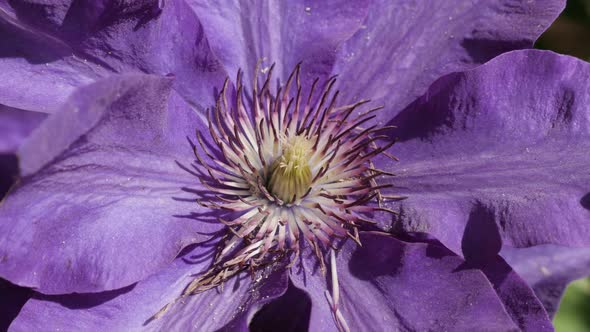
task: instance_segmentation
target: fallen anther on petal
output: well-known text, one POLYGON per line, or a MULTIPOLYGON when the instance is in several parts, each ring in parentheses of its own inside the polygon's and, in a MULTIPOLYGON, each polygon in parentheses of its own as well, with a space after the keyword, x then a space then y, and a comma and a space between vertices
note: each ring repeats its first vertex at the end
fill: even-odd
POLYGON ((383 152, 383 156, 384 155, 394 161, 398 162, 399 160, 398 158, 386 152, 383 152))
POLYGON ((380 208, 376 208, 375 210, 389 213, 397 216, 398 214, 399 216, 399 213, 390 209, 386 208, 378 207, 380 208))
POLYGON ((144 324, 145 325, 146 325, 152 321, 161 318, 172 306, 176 301, 175 301, 167 304, 163 307, 155 314, 148 319, 144 324))
POLYGON ((356 234, 354 235, 349 232, 347 232, 347 236, 360 246, 362 246, 362 245, 359 238, 358 239, 358 234, 356 234))
POLYGON ((369 170, 379 175, 390 176, 397 176, 394 173, 388 172, 382 170, 371 168, 369 170))
POLYGON ((400 196, 384 195, 383 197, 385 200, 398 201, 404 200, 408 198, 407 196, 400 196))

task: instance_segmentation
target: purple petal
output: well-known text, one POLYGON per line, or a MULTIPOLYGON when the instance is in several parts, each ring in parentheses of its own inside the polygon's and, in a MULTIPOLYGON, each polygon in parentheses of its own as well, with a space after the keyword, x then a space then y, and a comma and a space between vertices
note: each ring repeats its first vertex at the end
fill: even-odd
POLYGON ((496 258, 481 264, 468 263, 472 266, 479 268, 486 276, 493 286, 500 299, 513 320, 519 327, 522 331, 553 331, 552 323, 543 305, 533 291, 521 277, 500 257, 496 256, 496 258))
POLYGON ((364 0, 351 1, 335 0, 315 2, 297 0, 289 1, 268 2, 218 1, 192 0, 189 3, 201 21, 214 51, 231 74, 241 68, 245 71, 245 82, 252 82, 256 62, 263 59, 262 68, 264 72, 274 62, 276 66, 274 72, 277 78, 284 82, 298 62, 302 62, 302 80, 307 88, 316 77, 324 79, 329 75, 337 56, 336 51, 337 47, 356 32, 361 25, 367 13, 368 1, 364 0))
POLYGON ((203 259, 204 248, 197 246, 193 251, 176 260, 159 273, 135 285, 119 290, 96 294, 79 294, 55 296, 39 296, 27 302, 19 315, 11 326, 13 331, 52 330, 115 331, 158 330, 171 331, 201 330, 206 331, 223 330, 242 330, 249 325, 247 321, 262 304, 284 293, 287 286, 287 277, 285 273, 274 272, 257 282, 253 282, 248 274, 227 282, 222 290, 214 289, 195 295, 186 297, 172 305, 161 317, 152 320, 152 316, 167 304, 178 298, 197 273, 203 272, 209 265, 210 259, 203 259))
POLYGON ((426 94, 392 121, 399 129, 391 132, 401 140, 391 151, 400 159, 399 163, 382 163, 381 167, 398 174, 392 181, 397 194, 405 195, 409 198, 395 205, 401 214, 395 226, 407 231, 428 232, 458 254, 492 256, 499 252, 503 244, 520 247, 548 243, 584 246, 590 245, 590 206, 587 199, 590 190, 589 155, 586 148, 590 142, 590 124, 588 109, 590 64, 568 57, 542 51, 518 51, 501 56, 474 70, 447 76, 436 82, 426 94))
POLYGON ((427 1, 396 1, 380 0, 373 2, 363 28, 344 44, 340 51, 333 73, 340 74, 339 81, 344 98, 352 102, 362 98, 367 98, 386 106, 386 111, 377 113, 377 121, 388 121, 424 92, 433 81, 446 74, 467 69, 483 63, 504 52, 532 47, 534 40, 545 30, 564 8, 565 0, 521 0, 479 1, 466 0, 446 1, 431 0, 427 1))
POLYGON ((42 113, 25 111, 0 105, 0 154, 6 154, 15 152, 25 138, 46 118, 46 114, 42 113))
POLYGON ((0 201, 12 185, 18 175, 18 161, 15 152, 25 138, 46 118, 46 114, 15 109, 0 105, 0 201))
POLYGON ((111 77, 78 90, 60 112, 47 119, 22 146, 19 152, 21 173, 25 176, 7 197, 0 209, 0 275, 14 283, 35 288, 44 293, 96 292, 124 287, 148 276, 170 263, 183 247, 204 238, 204 233, 219 229, 219 223, 208 223, 190 191, 199 181, 189 170, 193 157, 187 138, 193 136, 195 128, 201 123, 193 110, 189 108, 177 94, 170 95, 171 79, 145 75, 128 75, 111 77))
POLYGON ((76 87, 90 83, 100 77, 112 72, 80 57, 72 55, 73 51, 69 45, 45 32, 40 31, 15 19, 17 14, 7 12, 6 5, 0 3, 0 103, 16 108, 49 113, 54 113, 73 91, 76 87))
MULTIPOLYGON (((517 327, 506 312, 496 293, 483 273, 466 265, 465 261, 442 246, 423 243, 405 243, 387 235, 366 233, 361 235, 363 246, 359 247, 351 241, 347 242, 338 254, 337 261, 341 303, 340 309, 351 330, 475 330, 484 326, 491 330, 511 330, 517 327)), ((334 330, 331 312, 325 297, 326 281, 317 268, 309 264, 309 259, 304 258, 305 265, 303 271, 291 275, 294 284, 308 293, 312 301, 312 307, 310 329, 315 330, 334 330)))
POLYGON ((67 1, 47 1, 40 3, 25 1, 13 1, 10 8, 6 5, 0 6, 0 43, 0 81, 10 85, 3 86, 0 82, 0 103, 19 108, 49 112, 54 112, 76 87, 87 84, 99 78, 115 73, 137 72, 166 75, 172 73, 177 77, 174 87, 190 104, 204 109, 214 102, 213 88, 221 86, 226 75, 220 63, 212 53, 202 27, 197 18, 184 1, 168 1, 162 10, 158 5, 159 1, 148 1, 118 4, 102 1, 77 2, 67 1))
POLYGON ((545 245, 519 249, 513 248, 507 248, 503 250, 501 254, 510 264, 527 282, 534 290, 548 312, 552 316, 556 313, 560 300, 567 285, 572 281, 590 275, 590 249, 586 248, 570 248, 551 245, 545 245))

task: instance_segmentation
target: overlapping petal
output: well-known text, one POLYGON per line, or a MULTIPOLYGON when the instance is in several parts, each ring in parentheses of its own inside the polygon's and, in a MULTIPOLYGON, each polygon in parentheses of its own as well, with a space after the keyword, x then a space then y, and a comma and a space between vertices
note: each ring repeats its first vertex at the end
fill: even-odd
POLYGON ((0 200, 2 199, 17 177, 19 173, 18 168, 18 161, 15 152, 26 137, 46 118, 46 114, 42 113, 24 111, 0 105, 0 200))
POLYGON ((308 89, 314 79, 319 78, 322 83, 330 74, 337 59, 337 48, 360 28, 366 16, 369 1, 365 0, 346 1, 338 0, 312 2, 297 0, 293 1, 247 2, 236 0, 213 1, 201 0, 189 0, 188 2, 202 23, 212 48, 229 72, 233 73, 240 69, 244 70, 247 84, 252 83, 255 66, 258 61, 263 60, 261 70, 266 71, 274 62, 276 77, 284 83, 297 63, 303 62, 302 75, 303 86, 308 89))
POLYGON ((499 298, 514 322, 522 331, 554 331, 548 314, 543 305, 526 282, 499 255, 492 259, 476 262, 468 261, 468 266, 480 269, 492 284, 499 298))
POLYGON ((40 29, 20 21, 7 3, 3 2, 0 6, 0 103, 16 108, 41 112, 52 113, 58 110, 60 106, 73 91, 76 87, 91 83, 99 77, 109 75, 111 71, 75 54, 74 49, 65 42, 40 29))
MULTIPOLYGON (((469 330, 485 328, 491 330, 514 330, 520 323, 512 320, 489 281, 481 270, 471 267, 462 259, 440 245, 423 243, 407 243, 387 235, 366 233, 361 235, 362 248, 351 241, 347 242, 339 253, 337 260, 341 302, 340 309, 351 330, 469 330)), ((335 330, 331 311, 323 291, 332 287, 327 281, 332 277, 324 278, 316 266, 305 264, 305 269, 291 274, 294 285, 308 293, 312 301, 310 325, 322 330, 335 330)), ((526 296, 521 298, 522 304, 535 298, 526 296)), ((550 322, 540 320, 546 325, 535 325, 547 329, 550 322)))
POLYGON ((25 138, 43 121, 47 115, 45 113, 31 112, 16 109, 0 105, 0 201, 13 184, 19 174, 18 167, 18 160, 15 154, 16 151, 25 138))
POLYGON ((590 275, 590 248, 573 248, 551 245, 543 245, 529 248, 507 248, 502 250, 501 254, 510 264, 527 282, 534 290, 537 296, 542 302, 548 313, 552 316, 556 313, 560 300, 567 285, 574 280, 585 277, 590 275))
POLYGON ((16 284, 36 288, 43 293, 95 292, 124 287, 148 276, 170 263, 183 247, 205 237, 204 233, 219 229, 219 223, 208 223, 190 190, 198 184, 198 178, 190 172, 190 163, 194 157, 187 139, 201 123, 197 114, 176 94, 171 92, 172 79, 146 75, 129 75, 112 77, 78 90, 60 112, 47 119, 23 145, 19 151, 22 178, 0 207, 0 275, 16 284))
POLYGON ((531 50, 514 52, 501 56, 474 70, 447 76, 436 82, 425 95, 390 122, 400 127, 391 133, 401 141, 394 150, 400 161, 383 167, 399 174, 392 182, 398 194, 407 195, 408 199, 394 206, 401 213, 394 226, 408 230, 430 233, 455 252, 463 252, 466 257, 475 252, 498 253, 502 244, 523 247, 546 243, 583 246, 590 245, 590 209, 586 199, 590 190, 590 155, 585 151, 590 141, 590 119, 588 110, 590 65, 577 59, 548 52, 531 50))
POLYGON ((253 281, 248 275, 243 275, 225 284, 222 289, 212 289, 206 292, 184 298, 174 304, 162 315, 154 319, 153 316, 162 308, 179 297, 195 275, 204 271, 210 263, 211 248, 207 249, 197 246, 180 257, 159 273, 135 285, 114 291, 97 294, 79 294, 55 296, 38 295, 27 303, 11 326, 11 331, 25 331, 36 330, 41 326, 48 330, 121 331, 159 331, 196 330, 211 331, 223 329, 228 330, 247 330, 248 322, 252 315, 265 303, 283 294, 287 286, 287 277, 286 273, 272 271, 253 281))
POLYGON ((21 0, 10 2, 11 6, 3 4, 0 8, 0 103, 23 109, 50 112, 55 112, 76 87, 87 84, 114 73, 145 73, 166 75, 171 73, 176 76, 174 89, 192 105, 198 108, 209 107, 214 101, 214 88, 221 85, 227 73, 212 53, 200 22, 184 1, 139 1, 132 4, 116 1, 48 1, 42 2, 21 0))
POLYGON ((446 74, 467 69, 483 63, 504 52, 531 47, 536 39, 551 23, 564 8, 565 0, 529 0, 473 1, 469 0, 447 1, 430 0, 426 1, 403 0, 399 1, 378 0, 372 2, 363 27, 341 47, 333 72, 340 75, 339 88, 344 91, 343 97, 352 102, 362 98, 367 98, 386 106, 385 111, 377 114, 377 122, 385 123, 425 92, 432 82, 446 74))
POLYGON ((31 112, 12 108, 0 105, 0 154, 7 154, 15 152, 26 137, 46 118, 46 114, 37 112, 31 112))

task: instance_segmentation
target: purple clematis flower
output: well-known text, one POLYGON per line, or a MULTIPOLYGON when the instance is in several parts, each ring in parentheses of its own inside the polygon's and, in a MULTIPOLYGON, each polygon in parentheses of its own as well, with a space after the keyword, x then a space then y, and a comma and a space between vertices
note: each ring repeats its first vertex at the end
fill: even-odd
POLYGON ((568 57, 540 51, 512 51, 472 69, 502 53, 528 47, 563 8, 563 1, 372 1, 276 2, 202 1, 80 2, 66 1, 15 1, 0 3, 0 99, 23 129, 1 134, 9 152, 17 146, 20 178, 0 206, 0 277, 35 291, 12 323, 12 331, 44 329, 100 330, 257 330, 280 325, 312 330, 473 330, 552 330, 549 316, 560 296, 542 295, 547 275, 554 277, 553 288, 588 272, 587 251, 536 245, 590 246, 589 159, 583 146, 590 140, 587 79, 590 65, 568 57), (357 108, 364 97, 384 109, 357 108), (267 77, 273 62, 273 80, 258 82, 257 77, 267 77), (223 84, 226 76, 238 74, 240 78, 223 84), (399 162, 386 158, 387 151, 398 157, 399 162), (558 263, 546 263, 553 254, 558 263))

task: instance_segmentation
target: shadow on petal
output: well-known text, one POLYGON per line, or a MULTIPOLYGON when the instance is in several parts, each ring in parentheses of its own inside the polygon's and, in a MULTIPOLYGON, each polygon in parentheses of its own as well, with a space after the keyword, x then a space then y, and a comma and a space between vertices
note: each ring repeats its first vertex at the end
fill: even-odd
POLYGON ((13 154, 0 154, 0 199, 2 199, 14 182, 15 177, 18 175, 18 161, 17 157, 13 154))
POLYGON ((2 299, 0 302, 0 331, 6 331, 9 326, 19 313, 21 309, 33 293, 30 289, 14 285, 4 279, 0 279, 0 298, 2 299))
POLYGON ((249 325, 249 330, 254 332, 269 331, 283 331, 287 332, 304 331, 308 331, 312 304, 310 296, 304 291, 295 287, 290 280, 286 293, 277 299, 263 306, 253 317, 249 325))
POLYGON ((136 284, 131 285, 115 290, 89 294, 89 293, 72 294, 52 296, 43 295, 41 294, 32 296, 33 298, 41 300, 55 302, 69 309, 89 309, 101 305, 131 291, 135 288, 136 284))
POLYGON ((386 125, 398 127, 388 131, 388 135, 397 139, 402 142, 418 138, 421 139, 427 139, 445 128, 452 128, 454 122, 455 122, 453 110, 457 100, 450 100, 449 93, 437 93, 440 91, 453 84, 457 77, 453 75, 448 76, 440 79, 432 85, 431 90, 428 95, 416 100, 401 112, 386 125), (434 107, 424 107, 426 104, 436 105, 434 107))
POLYGON ((387 237, 380 236, 364 242, 362 247, 358 247, 352 254, 349 264, 349 268, 352 275, 361 280, 373 280, 380 276, 391 275, 396 275, 403 266, 404 249, 401 246, 393 245, 386 246, 382 243, 387 241, 387 237))
POLYGON ((494 211, 480 202, 477 202, 471 211, 464 231, 461 246, 465 260, 473 264, 478 265, 485 264, 486 261, 493 260, 497 255, 501 249, 502 245, 502 240, 495 219, 495 211, 494 211))
POLYGON ((580 199, 580 203, 585 209, 590 210, 590 192, 586 194, 580 199))
POLYGON ((497 54, 501 54, 515 49, 528 48, 530 44, 530 41, 525 39, 517 40, 498 40, 494 38, 465 38, 461 44, 461 45, 468 53, 470 57, 479 63, 484 63, 492 59, 497 54))
POLYGON ((0 58, 5 58, 24 57, 26 61, 32 64, 41 64, 56 61, 63 58, 72 52, 71 48, 59 40, 47 34, 38 32, 35 34, 10 24, 3 21, 0 24, 0 32, 3 36, 3 40, 0 43, 0 58), (43 49, 43 52, 39 52, 38 49, 43 49))

